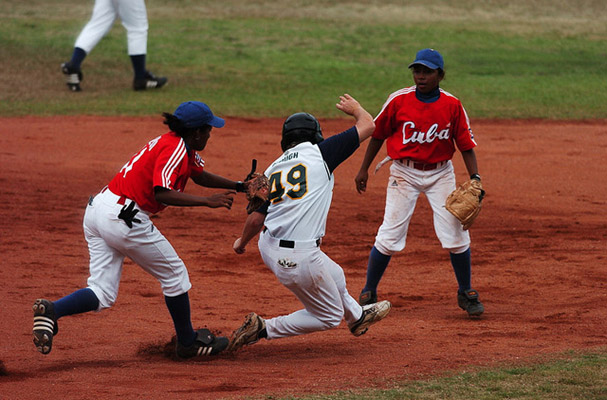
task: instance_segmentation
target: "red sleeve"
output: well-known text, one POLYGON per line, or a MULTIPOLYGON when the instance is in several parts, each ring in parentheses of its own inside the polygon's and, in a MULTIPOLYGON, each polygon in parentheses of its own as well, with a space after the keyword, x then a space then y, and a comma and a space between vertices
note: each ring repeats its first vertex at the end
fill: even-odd
POLYGON ((393 123, 393 117, 394 113, 393 110, 395 99, 389 99, 384 105, 379 113, 374 120, 375 124, 375 129, 372 137, 376 139, 384 140, 391 136, 394 132, 393 123))
POLYGON ((458 102, 457 107, 455 114, 455 119, 456 123, 454 139, 457 146, 460 151, 466 151, 476 147, 476 143, 471 129, 469 120, 466 112, 460 101, 458 102))

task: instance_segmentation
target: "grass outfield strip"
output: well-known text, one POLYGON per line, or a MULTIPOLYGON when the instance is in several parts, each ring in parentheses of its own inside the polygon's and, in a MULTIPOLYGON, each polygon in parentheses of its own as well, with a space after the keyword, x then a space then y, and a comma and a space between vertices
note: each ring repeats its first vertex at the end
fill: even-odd
POLYGON ((219 115, 248 117, 263 116, 281 117, 303 109, 320 117, 340 116, 334 106, 340 94, 347 92, 355 96, 374 115, 392 91, 413 84, 407 67, 420 47, 434 47, 445 55, 447 75, 441 86, 461 99, 471 118, 521 118, 584 119, 607 118, 607 55, 604 44, 607 38, 607 14, 604 1, 581 0, 573 4, 543 0, 489 1, 485 2, 429 0, 422 5, 404 5, 399 1, 331 2, 316 0, 294 2, 285 0, 248 2, 243 0, 209 1, 177 0, 168 4, 159 0, 148 0, 149 21, 148 66, 153 73, 169 76, 169 86, 155 92, 136 93, 131 90, 132 71, 126 52, 125 30, 118 21, 84 62, 83 93, 69 93, 58 66, 70 57, 75 38, 90 16, 91 2, 29 0, 25 2, 10 2, 0 16, 0 115, 148 115, 168 111, 185 99, 200 99, 210 104, 219 115))
MULTIPOLYGON (((526 366, 506 367, 498 369, 479 369, 459 374, 400 384, 389 390, 371 390, 352 393, 337 393, 333 395, 301 397, 296 398, 302 400, 357 400, 362 399, 385 400, 471 400, 519 399, 548 400, 607 400, 607 353, 570 353, 564 355, 560 360, 526 366)), ((283 400, 295 398, 288 397, 283 400)))

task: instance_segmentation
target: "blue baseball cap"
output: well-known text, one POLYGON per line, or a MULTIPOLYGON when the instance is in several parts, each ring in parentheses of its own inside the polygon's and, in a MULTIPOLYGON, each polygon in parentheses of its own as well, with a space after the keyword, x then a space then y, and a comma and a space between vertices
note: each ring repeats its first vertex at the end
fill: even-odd
POLYGON ((197 128, 205 125, 209 125, 219 129, 225 125, 225 120, 214 115, 208 106, 204 103, 197 101, 189 101, 183 103, 178 106, 173 115, 181 120, 187 128, 197 128))
POLYGON ((415 61, 408 66, 409 69, 414 65, 419 64, 423 65, 431 69, 444 69, 444 63, 442 55, 437 51, 433 49, 427 48, 428 49, 423 49, 417 52, 415 61))

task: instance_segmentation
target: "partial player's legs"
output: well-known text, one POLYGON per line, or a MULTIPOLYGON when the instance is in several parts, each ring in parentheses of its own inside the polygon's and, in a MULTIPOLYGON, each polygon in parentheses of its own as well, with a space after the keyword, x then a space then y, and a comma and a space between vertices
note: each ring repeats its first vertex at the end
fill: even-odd
MULTIPOLYGON (((344 306, 340 292, 326 264, 328 257, 317 248, 305 253, 299 252, 283 253, 284 257, 297 264, 295 268, 283 268, 278 262, 281 258, 279 250, 262 251, 262 257, 281 283, 295 294, 305 308, 285 316, 281 316, 266 320, 266 327, 269 339, 293 336, 331 329, 339 325, 344 317, 344 306)), ((349 319, 353 320, 359 317, 360 312, 354 316, 349 315, 349 319)))
POLYGON ((117 14, 113 4, 111 0, 96 0, 90 20, 83 29, 76 40, 71 59, 61 65, 61 70, 64 76, 69 90, 75 92, 81 91, 80 83, 83 81, 83 75, 81 69, 81 64, 85 58, 105 35, 109 32, 116 18, 117 14))
POLYGON ((444 248, 450 250, 450 260, 458 285, 458 305, 471 316, 480 316, 484 311, 484 306, 478 299, 478 293, 471 288, 471 275, 470 236, 468 231, 464 231, 459 221, 444 208, 445 199, 455 188, 455 177, 452 164, 448 164, 444 169, 438 173, 434 184, 425 192, 433 211, 434 226, 436 234, 444 248))
POLYGON ((98 306, 98 299, 90 289, 86 288, 77 291, 59 300, 52 302, 46 299, 37 299, 33 306, 34 319, 33 330, 33 337, 34 343, 38 350, 43 354, 48 354, 52 349, 53 338, 58 332, 58 319, 64 316, 78 314, 96 310, 98 306))
POLYGON ((177 342, 175 350, 177 356, 181 358, 190 358, 198 356, 206 356, 215 355, 226 349, 229 343, 227 337, 217 337, 207 329, 201 329, 194 331, 191 323, 189 298, 187 292, 178 296, 172 297, 165 296, 165 302, 173 320, 177 336, 177 342))
POLYGON ((214 335, 207 329, 194 330, 191 320, 190 303, 188 292, 192 286, 189 279, 187 268, 170 243, 152 223, 147 215, 141 213, 137 215, 141 222, 133 224, 128 235, 122 239, 123 247, 121 251, 157 279, 160 283, 165 297, 165 302, 173 321, 177 337, 176 352, 177 356, 181 358, 216 355, 227 348, 228 338, 214 335))
POLYGON ((409 224, 415 208, 416 203, 420 193, 418 187, 414 184, 418 178, 414 172, 407 171, 399 164, 393 163, 388 183, 384 216, 383 222, 379 229, 372 249, 369 256, 367 268, 367 279, 365 285, 360 294, 359 301, 361 305, 371 304, 377 302, 377 287, 391 259, 391 255, 404 249, 406 244, 406 240, 409 224))

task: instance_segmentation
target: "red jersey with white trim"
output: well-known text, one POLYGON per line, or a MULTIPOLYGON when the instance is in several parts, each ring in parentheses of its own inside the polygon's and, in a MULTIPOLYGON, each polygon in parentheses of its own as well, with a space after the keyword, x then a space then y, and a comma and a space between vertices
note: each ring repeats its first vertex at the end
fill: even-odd
POLYGON ((134 201, 142 209, 150 213, 156 213, 167 207, 165 204, 159 203, 155 200, 154 189, 157 186, 181 192, 185 189, 186 183, 190 177, 199 175, 204 170, 204 160, 194 151, 188 152, 184 140, 173 132, 169 132, 154 139, 148 143, 125 164, 108 185, 109 190, 117 195, 126 197, 134 201))
POLYGON ((414 86, 398 90, 390 95, 375 119, 376 127, 372 137, 386 141, 388 156, 393 159, 410 159, 424 163, 435 163, 451 159, 455 151, 455 145, 461 151, 470 150, 476 146, 467 114, 461 103, 456 97, 441 89, 439 98, 435 102, 427 103, 418 100, 415 93, 417 87, 414 86))

